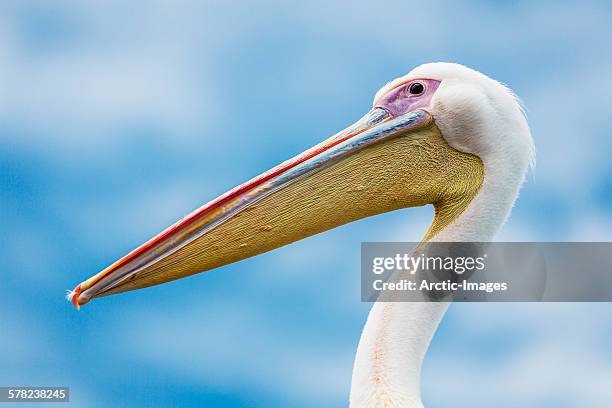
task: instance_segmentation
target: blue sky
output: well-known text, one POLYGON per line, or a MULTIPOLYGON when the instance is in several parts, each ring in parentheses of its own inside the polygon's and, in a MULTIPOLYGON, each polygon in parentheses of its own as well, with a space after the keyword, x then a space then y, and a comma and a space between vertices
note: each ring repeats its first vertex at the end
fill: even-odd
MULTIPOLYGON (((9 1, 0 4, 0 263, 3 278, 0 287, 0 385, 70 385, 74 407, 267 406, 346 406, 354 353, 369 306, 359 302, 359 250, 361 241, 417 240, 429 224, 432 208, 411 209, 368 219, 216 271, 162 286, 96 301, 77 314, 63 299, 64 290, 91 275, 202 203, 299 152, 349 124, 366 112, 376 89, 425 61, 451 61, 466 64, 510 85, 524 102, 537 146, 537 166, 499 239, 522 241, 610 241, 612 237, 612 126, 609 117, 612 106, 612 8, 603 2, 331 2, 131 2, 86 3, 9 1)), ((539 406, 544 407, 604 407, 612 398, 612 308, 606 304, 453 304, 432 345, 424 367, 424 400, 429 407, 539 406)))

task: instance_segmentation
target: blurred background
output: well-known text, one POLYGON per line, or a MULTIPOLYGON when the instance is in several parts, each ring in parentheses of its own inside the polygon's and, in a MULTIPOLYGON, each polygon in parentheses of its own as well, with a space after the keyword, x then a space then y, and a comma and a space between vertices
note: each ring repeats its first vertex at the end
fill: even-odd
MULTIPOLYGON (((349 1, 270 2, 261 0, 250 2, 53 2, 3 1, 0 12, 0 385, 71 386, 71 406, 86 407, 308 407, 347 406, 354 352, 370 305, 359 302, 359 257, 361 241, 419 240, 434 211, 422 208, 381 215, 206 274, 149 289, 97 300, 77 313, 63 298, 63 293, 208 200, 309 147, 353 122, 368 110, 375 92, 386 82, 427 61, 452 61, 471 66, 511 86, 524 101, 537 147, 537 164, 500 239, 519 241, 609 241, 612 237, 612 146, 610 114, 612 107, 612 6, 604 2, 469 1, 465 2, 349 1)), ((612 397, 612 310, 610 304, 453 304, 433 343, 423 369, 423 398, 427 407, 607 407, 612 397)))

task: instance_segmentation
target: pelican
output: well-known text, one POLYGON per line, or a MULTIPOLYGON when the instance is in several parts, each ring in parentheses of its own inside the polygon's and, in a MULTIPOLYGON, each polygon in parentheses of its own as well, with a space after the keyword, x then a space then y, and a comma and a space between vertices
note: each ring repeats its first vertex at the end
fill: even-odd
MULTIPOLYGON (((432 204, 435 210, 433 221, 423 238, 423 242, 491 242, 508 217, 535 156, 533 142, 525 115, 517 98, 507 87, 477 71, 455 63, 427 63, 387 84, 377 92, 371 110, 357 122, 308 150, 212 200, 92 277, 80 283, 67 296, 77 308, 93 299, 172 281, 253 256, 362 218, 399 209, 432 204)), ((368 317, 356 353, 349 400, 351 407, 423 407, 420 389, 421 364, 432 338, 448 306, 449 302, 374 302, 368 317)))

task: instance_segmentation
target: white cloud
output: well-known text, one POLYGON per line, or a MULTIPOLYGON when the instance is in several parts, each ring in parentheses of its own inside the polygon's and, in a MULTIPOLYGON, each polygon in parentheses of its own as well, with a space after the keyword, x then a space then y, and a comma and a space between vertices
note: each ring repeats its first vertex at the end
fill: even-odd
POLYGON ((178 302, 165 310, 158 310, 155 316, 145 310, 128 313, 118 322, 126 328, 114 333, 132 333, 127 338, 122 334, 120 339, 110 334, 109 341, 120 341, 124 346, 125 357, 144 361, 195 386, 212 386, 226 390, 247 389, 286 394, 293 400, 314 403, 323 400, 342 400, 347 392, 353 351, 341 349, 326 344, 324 335, 319 341, 304 341, 298 334, 277 325, 273 317, 263 315, 261 310, 235 298, 224 298, 187 306, 178 302))
POLYGON ((502 407, 534 406, 605 407, 612 395, 612 389, 605 385, 612 382, 612 370, 609 363, 612 358, 605 339, 609 336, 609 306, 605 304, 513 304, 467 304, 453 305, 448 317, 452 322, 437 335, 446 336, 445 347, 434 347, 426 360, 424 382, 426 401, 430 401, 432 406, 482 407, 494 405, 502 407), (491 338, 494 344, 488 344, 486 352, 482 353, 477 349, 483 335, 491 338), (501 330, 510 340, 496 346, 493 334, 501 330), (468 355, 461 353, 466 349, 472 350, 468 355), (508 351, 508 344, 512 344, 512 349, 508 351))

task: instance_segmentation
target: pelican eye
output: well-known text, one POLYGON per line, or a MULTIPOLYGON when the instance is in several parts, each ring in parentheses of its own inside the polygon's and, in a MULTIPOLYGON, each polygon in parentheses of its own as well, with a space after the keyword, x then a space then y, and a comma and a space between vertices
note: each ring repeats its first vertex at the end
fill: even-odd
POLYGON ((409 88, 409 93, 412 95, 418 95, 422 94, 425 90, 425 88, 423 84, 419 82, 414 82, 416 83, 411 84, 409 88))

